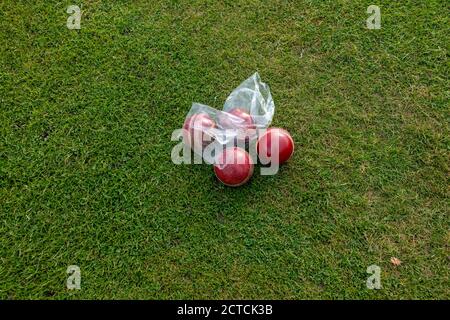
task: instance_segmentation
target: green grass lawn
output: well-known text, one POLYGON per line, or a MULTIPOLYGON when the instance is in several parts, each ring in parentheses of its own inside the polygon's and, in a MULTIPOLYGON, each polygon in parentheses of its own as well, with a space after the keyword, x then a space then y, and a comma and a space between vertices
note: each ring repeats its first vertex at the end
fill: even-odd
POLYGON ((0 5, 0 299, 183 299, 200 298, 297 299, 310 298, 365 299, 450 298, 449 137, 449 14, 447 1, 281 1, 234 0, 220 1, 181 0, 175 1, 4 1, 0 5), (273 125, 288 129, 296 142, 295 156, 274 176, 261 176, 258 169, 249 184, 239 188, 227 188, 217 181, 209 165, 174 165, 171 161, 171 132, 181 126, 193 100, 220 109, 231 90, 256 71, 270 85, 276 108, 273 125), (68 30, 66 7, 82 4, 81 30, 68 30), (367 7, 373 3, 381 7, 381 30, 366 29, 367 7), (366 289, 367 267, 374 264, 380 266, 382 290, 366 289), (66 289, 67 266, 78 265, 81 270, 81 290, 66 289), (403 263, 394 267, 390 257, 398 257, 403 263))

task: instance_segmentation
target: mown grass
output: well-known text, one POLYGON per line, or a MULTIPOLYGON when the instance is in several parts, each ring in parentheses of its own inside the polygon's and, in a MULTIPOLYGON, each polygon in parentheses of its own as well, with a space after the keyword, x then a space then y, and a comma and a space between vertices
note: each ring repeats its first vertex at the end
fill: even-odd
POLYGON ((2 1, 0 5, 0 129, 0 298, 96 299, 241 298, 291 299, 306 298, 364 299, 449 298, 449 224, 448 195, 449 118, 448 9, 446 1, 280 1, 235 0, 231 1, 83 1, 81 31, 66 29, 66 7, 74 1, 2 1), (256 174, 248 185, 235 189, 227 188, 218 183, 208 165, 176 166, 170 160, 172 130, 180 128, 193 100, 219 109, 230 91, 256 70, 270 86, 277 107, 273 125, 289 129, 296 143, 296 153, 275 177, 256 174), (81 266, 82 290, 66 290, 66 268, 73 264, 81 266), (366 30, 367 8, 371 3, 381 6, 382 29, 366 30), (373 264, 381 266, 382 290, 366 289, 367 267, 373 264), (388 261, 394 256, 403 262, 397 268, 388 261))

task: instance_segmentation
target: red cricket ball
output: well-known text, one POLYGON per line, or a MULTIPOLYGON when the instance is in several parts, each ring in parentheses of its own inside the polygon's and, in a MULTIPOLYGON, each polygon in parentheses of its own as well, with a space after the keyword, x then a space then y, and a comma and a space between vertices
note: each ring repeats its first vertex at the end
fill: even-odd
POLYGON ((232 109, 225 114, 220 118, 222 118, 220 122, 221 126, 225 129, 232 129, 237 130, 237 135, 236 137, 238 141, 244 141, 244 144, 248 142, 250 137, 256 136, 256 126, 252 117, 252 116, 243 109, 238 107, 232 109), (226 114, 230 114, 234 116, 233 118, 229 117, 226 117, 226 114))
POLYGON ((247 182, 251 177, 253 173, 254 169, 254 165, 250 156, 246 151, 240 148, 236 147, 229 147, 217 156, 214 166, 214 171, 217 178, 223 183, 228 186, 235 187, 240 186, 247 182))
POLYGON ((241 129, 239 130, 250 128, 255 128, 254 124, 253 119, 250 114, 249 114, 240 108, 233 108, 228 112, 224 112, 219 115, 219 121, 222 128, 227 129, 241 129), (233 115, 233 117, 230 117, 229 114, 233 115))
POLYGON ((209 129, 216 127, 216 122, 212 119, 210 115, 206 113, 199 113, 193 115, 186 119, 183 128, 187 131, 183 132, 184 137, 184 141, 188 143, 191 147, 196 148, 196 150, 202 149, 206 146, 211 142, 210 136, 203 132, 209 129))
POLYGON ((271 162, 281 164, 287 161, 292 155, 294 151, 294 142, 290 134, 286 130, 279 128, 269 128, 263 135, 259 137, 257 144, 257 152, 260 159, 262 163, 267 164, 271 162), (274 153, 278 150, 278 158, 274 153))
POLYGON ((254 129, 255 127, 253 119, 251 115, 244 110, 240 108, 232 108, 228 113, 238 117, 243 120, 239 127, 241 127, 249 129, 254 129))

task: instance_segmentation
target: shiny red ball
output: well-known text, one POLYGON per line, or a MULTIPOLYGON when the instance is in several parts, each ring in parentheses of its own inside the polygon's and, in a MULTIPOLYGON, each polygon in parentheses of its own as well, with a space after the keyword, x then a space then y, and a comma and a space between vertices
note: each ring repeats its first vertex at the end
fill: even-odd
POLYGON ((216 122, 212 119, 210 115, 206 113, 198 113, 191 116, 184 122, 183 129, 187 130, 184 133, 184 141, 188 143, 192 147, 201 149, 207 145, 211 142, 211 137, 203 132, 212 128, 216 128, 216 122))
POLYGON ((240 108, 235 108, 229 111, 229 113, 233 115, 238 117, 244 121, 241 124, 241 126, 249 129, 254 129, 255 127, 253 119, 251 115, 244 110, 240 108))
POLYGON ((249 154, 244 150, 240 148, 236 147, 231 147, 226 149, 216 157, 216 161, 214 165, 214 171, 217 178, 223 183, 228 186, 235 187, 245 184, 251 177, 253 173, 254 169, 254 165, 252 160, 249 154))
POLYGON ((256 136, 256 126, 252 116, 243 109, 239 108, 234 108, 229 111, 229 113, 239 118, 241 121, 238 123, 237 128, 239 131, 237 137, 238 141, 243 141, 248 144, 249 139, 256 136))
POLYGON ((259 137, 257 144, 257 150, 260 161, 264 164, 272 163, 276 163, 281 164, 287 161, 292 155, 294 151, 294 142, 290 134, 286 130, 279 128, 269 128, 263 135, 259 137), (274 153, 278 150, 278 156, 274 153))

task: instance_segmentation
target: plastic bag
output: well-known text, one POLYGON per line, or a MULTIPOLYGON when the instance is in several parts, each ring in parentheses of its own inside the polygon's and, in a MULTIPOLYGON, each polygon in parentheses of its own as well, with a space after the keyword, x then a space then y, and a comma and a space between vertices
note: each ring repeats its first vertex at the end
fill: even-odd
POLYGON ((256 73, 239 85, 227 98, 222 111, 229 112, 236 108, 242 108, 251 115, 257 128, 267 128, 270 124, 274 115, 275 107, 270 90, 269 86, 261 81, 259 74, 256 71, 256 73))
POLYGON ((275 107, 270 91, 269 86, 261 81, 259 74, 255 73, 233 90, 226 100, 222 111, 210 107, 199 103, 193 103, 183 125, 184 133, 183 141, 197 154, 201 156, 203 160, 210 164, 214 162, 214 158, 218 151, 230 146, 238 146, 247 149, 256 142, 258 129, 266 129, 270 124, 274 115, 275 107))

